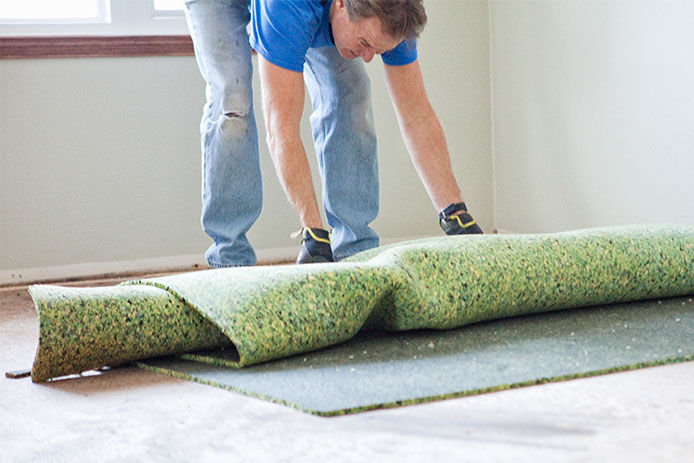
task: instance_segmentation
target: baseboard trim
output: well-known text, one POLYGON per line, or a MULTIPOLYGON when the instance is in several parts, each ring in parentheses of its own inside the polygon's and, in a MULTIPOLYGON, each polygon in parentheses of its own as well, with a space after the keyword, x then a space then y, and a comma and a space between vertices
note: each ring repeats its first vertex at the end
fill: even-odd
MULTIPOLYGON (((63 282, 82 280, 97 280, 119 278, 148 274, 183 272, 210 268, 202 254, 170 256, 156 258, 116 261, 82 263, 56 266, 20 269, 0 270, 0 288, 42 283, 63 282)), ((258 265, 268 265, 292 262, 296 257, 296 248, 276 248, 257 251, 258 265)))
POLYGON ((0 270, 0 288, 10 286, 19 286, 40 283, 48 283, 60 281, 65 282, 79 280, 104 279, 122 277, 138 274, 181 270, 181 271, 201 269, 208 267, 201 255, 183 255, 157 258, 121 261, 93 262, 34 268, 0 270))
POLYGON ((495 228, 493 233, 500 234, 516 234, 515 232, 505 229, 503 229, 495 228))
MULTIPOLYGON (((195 254, 120 261, 82 263, 57 266, 18 269, 0 270, 0 288, 60 282, 68 282, 80 280, 99 280, 132 277, 145 274, 172 273, 199 270, 209 268, 202 254, 195 254)), ((260 249, 256 251, 258 265, 273 265, 294 263, 298 250, 298 245, 291 247, 260 249)), ((423 238, 423 236, 380 239, 382 245, 414 239, 423 238)))

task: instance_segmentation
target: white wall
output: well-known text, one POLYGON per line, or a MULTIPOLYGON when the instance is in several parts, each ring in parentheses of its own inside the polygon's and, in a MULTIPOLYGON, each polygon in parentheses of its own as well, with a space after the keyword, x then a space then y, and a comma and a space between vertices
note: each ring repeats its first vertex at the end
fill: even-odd
POLYGON ((611 224, 668 222, 694 223, 694 10, 694 2, 666 0, 546 0, 518 1, 490 0, 490 27, 492 67, 495 226, 518 232, 546 232, 611 224))
MULTIPOLYGON (((204 99, 204 86, 193 58, 145 58, 0 60, 0 283, 57 274, 133 270, 133 262, 158 262, 162 265, 199 261, 210 240, 200 230, 200 163, 198 126, 204 99), (83 263, 106 263, 90 267, 83 263)), ((439 0, 426 4, 430 22, 420 42, 420 60, 431 100, 446 132, 453 164, 471 210, 484 228, 492 227, 492 176, 490 151, 488 7, 485 0, 439 0)), ((385 85, 380 61, 367 66, 372 77, 374 111, 379 139, 381 190, 381 214, 373 226, 382 237, 392 238, 440 234, 435 212, 411 165, 400 136, 385 85)), ((299 244, 287 236, 300 226, 278 183, 261 135, 261 158, 264 186, 264 212, 248 236, 263 257, 286 250, 294 256, 299 244)), ((304 122, 304 143, 310 148, 310 133, 307 118, 304 122)))

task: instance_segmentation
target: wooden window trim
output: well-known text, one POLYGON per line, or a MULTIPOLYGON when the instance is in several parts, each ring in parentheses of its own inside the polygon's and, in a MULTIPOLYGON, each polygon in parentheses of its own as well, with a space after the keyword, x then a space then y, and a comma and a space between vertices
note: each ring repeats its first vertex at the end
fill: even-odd
POLYGON ((193 45, 189 35, 140 35, 138 36, 40 36, 0 37, 0 59, 72 58, 119 57, 167 56, 193 56, 193 45))

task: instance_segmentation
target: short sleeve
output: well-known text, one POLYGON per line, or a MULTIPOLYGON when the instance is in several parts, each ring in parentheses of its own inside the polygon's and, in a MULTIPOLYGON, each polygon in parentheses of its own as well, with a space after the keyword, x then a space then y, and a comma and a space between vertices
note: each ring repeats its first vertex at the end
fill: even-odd
POLYGON ((261 0, 252 0, 252 28, 250 40, 253 48, 268 61, 283 68, 302 73, 306 53, 312 42, 315 34, 320 25, 321 11, 319 2, 311 1, 261 0))
POLYGON ((381 55, 383 62, 388 65, 403 65, 411 63, 417 59, 416 39, 409 40, 405 40, 393 49, 381 55))

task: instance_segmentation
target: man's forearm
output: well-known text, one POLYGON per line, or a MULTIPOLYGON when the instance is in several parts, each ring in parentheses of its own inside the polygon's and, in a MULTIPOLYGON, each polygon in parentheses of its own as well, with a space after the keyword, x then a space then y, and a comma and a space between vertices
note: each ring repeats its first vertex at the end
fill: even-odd
POLYGON ((314 192, 311 174, 306 155, 300 136, 300 122, 304 101, 304 85, 301 73, 285 70, 259 57, 259 65, 264 113, 267 131, 267 141, 278 177, 303 226, 313 228, 323 228, 314 192))
POLYGON ((430 112, 420 119, 413 121, 408 125, 401 120, 401 129, 406 146, 416 170, 435 208, 440 211, 449 204, 461 202, 461 195, 451 169, 450 159, 443 131, 440 124, 433 111, 430 112))
POLYGON ((285 192, 293 206, 303 227, 322 228, 322 224, 314 192, 311 174, 304 148, 299 136, 294 137, 284 134, 272 135, 268 129, 268 144, 276 172, 285 192))
POLYGON ((427 98, 418 62, 416 61, 410 64, 401 66, 386 66, 386 76, 401 131, 406 145, 418 174, 424 185, 435 208, 440 211, 449 204, 461 202, 461 195, 451 169, 450 160, 442 128, 427 98))

